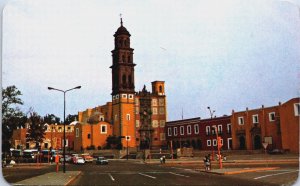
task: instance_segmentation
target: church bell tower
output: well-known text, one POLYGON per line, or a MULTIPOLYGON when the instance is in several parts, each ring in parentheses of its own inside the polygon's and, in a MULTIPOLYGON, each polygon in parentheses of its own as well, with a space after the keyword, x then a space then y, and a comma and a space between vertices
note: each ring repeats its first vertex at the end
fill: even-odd
POLYGON ((117 30, 114 35, 114 49, 110 52, 112 52, 112 66, 110 67, 112 70, 112 104, 113 108, 112 112, 113 128, 113 134, 116 136, 123 136, 126 138, 122 138, 123 147, 136 147, 135 130, 135 111, 134 106, 135 95, 134 72, 134 66, 137 65, 133 63, 133 50, 130 46, 130 34, 124 26, 121 17, 121 26, 117 30))

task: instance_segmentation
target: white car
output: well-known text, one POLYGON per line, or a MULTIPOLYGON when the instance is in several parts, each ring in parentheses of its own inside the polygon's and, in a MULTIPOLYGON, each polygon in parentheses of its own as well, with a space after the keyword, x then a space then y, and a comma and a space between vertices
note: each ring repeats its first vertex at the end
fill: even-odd
POLYGON ((85 160, 81 157, 77 157, 76 160, 76 164, 84 164, 85 162, 85 160))

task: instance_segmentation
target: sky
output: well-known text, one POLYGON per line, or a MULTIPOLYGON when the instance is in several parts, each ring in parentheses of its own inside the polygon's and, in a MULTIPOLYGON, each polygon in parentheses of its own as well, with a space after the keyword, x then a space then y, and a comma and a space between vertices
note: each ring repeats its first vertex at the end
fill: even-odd
POLYGON ((66 94, 66 115, 103 105, 111 100, 111 67, 112 61, 111 52, 114 47, 114 34, 120 25, 120 14, 122 14, 123 24, 131 34, 131 47, 134 48, 135 82, 136 91, 142 90, 144 85, 150 90, 151 82, 156 80, 165 81, 165 90, 167 98, 168 121, 197 117, 206 118, 210 117, 208 106, 215 111, 215 116, 230 115, 232 110, 241 111, 247 108, 252 109, 277 105, 279 101, 284 102, 300 95, 300 16, 299 1, 261 0, 226 0, 222 1, 212 0, 191 0, 187 1, 171 0, 118 1, 80 0, 17 0, 8 2, 3 9, 2 34, 2 87, 14 85, 21 91, 24 104, 21 108, 25 113, 31 107, 42 116, 53 113, 63 119, 63 92, 47 90, 48 86, 65 90, 81 85, 81 89, 72 90, 66 94))

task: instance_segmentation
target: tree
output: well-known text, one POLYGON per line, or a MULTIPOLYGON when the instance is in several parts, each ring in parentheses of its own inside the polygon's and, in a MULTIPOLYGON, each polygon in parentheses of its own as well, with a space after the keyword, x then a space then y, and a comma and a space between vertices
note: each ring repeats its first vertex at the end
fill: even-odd
POLYGON ((73 115, 69 115, 71 114, 67 115, 66 120, 65 118, 65 122, 68 126, 68 124, 72 123, 72 122, 77 120, 78 116, 77 114, 73 115))
POLYGON ((115 136, 108 136, 106 140, 107 144, 106 142, 106 148, 109 149, 122 149, 122 145, 121 141, 123 137, 124 136, 120 136, 118 137, 114 135, 115 136))
POLYGON ((9 150, 11 146, 11 142, 10 140, 12 136, 13 132, 13 130, 18 128, 19 127, 24 127, 27 120, 27 118, 23 112, 19 109, 18 105, 23 105, 23 101, 18 97, 22 95, 22 93, 17 88, 17 87, 13 85, 14 86, 9 86, 4 89, 2 87, 2 152, 9 152, 9 150))
POLYGON ((47 114, 47 115, 43 117, 45 123, 50 124, 56 124, 54 123, 60 124, 61 122, 60 123, 60 118, 56 116, 53 114, 47 114))
POLYGON ((26 137, 28 141, 33 141, 37 143, 39 143, 43 142, 44 137, 46 128, 45 124, 41 116, 40 116, 35 112, 34 111, 30 111, 29 114, 29 120, 28 118, 29 128, 26 137))

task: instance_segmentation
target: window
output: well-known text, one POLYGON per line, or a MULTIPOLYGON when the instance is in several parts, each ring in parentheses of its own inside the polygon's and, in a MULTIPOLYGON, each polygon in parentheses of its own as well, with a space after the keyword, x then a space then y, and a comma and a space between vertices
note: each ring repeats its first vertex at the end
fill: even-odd
POLYGON ((58 130, 58 132, 62 132, 62 127, 59 127, 58 130))
POLYGON ((216 125, 213 125, 211 129, 212 136, 213 135, 217 134, 216 133, 215 131, 216 129, 216 125))
POLYGON ((231 134, 231 124, 227 124, 227 133, 230 134, 231 134))
POLYGON ((140 127, 140 121, 138 120, 136 120, 136 126, 137 128, 140 127))
POLYGON ((127 94, 122 94, 122 98, 127 98, 127 94))
POLYGON ((187 128, 187 134, 191 134, 191 125, 188 125, 187 128))
POLYGON ((128 141, 132 140, 131 139, 131 137, 129 136, 125 136, 125 140, 128 141))
POLYGON ((215 139, 213 139, 213 146, 217 146, 217 140, 215 139))
POLYGON ((211 146, 211 140, 207 140, 207 146, 211 146))
POLYGON ((165 120, 160 120, 160 126, 161 128, 165 127, 165 120))
POLYGON ((100 121, 104 121, 104 116, 102 115, 98 118, 100 118, 100 121))
POLYGON ((152 108, 152 111, 153 115, 157 115, 157 108, 152 108))
POLYGON ((88 133, 87 138, 90 139, 91 137, 90 133, 89 135, 88 133))
POLYGON ((218 134, 222 134, 222 125, 218 125, 218 134))
POLYGON ((116 99, 119 99, 119 95, 116 95, 116 99))
POLYGON ((129 94, 129 99, 133 99, 134 96, 131 94, 129 94))
POLYGON ((123 75, 122 78, 122 84, 126 84, 126 75, 123 75))
POLYGON ((238 117, 238 124, 240 125, 244 125, 244 118, 242 117, 238 117))
POLYGON ((223 139, 220 139, 221 145, 223 145, 223 139))
POLYGON ((67 127, 68 132, 71 132, 71 127, 67 127))
POLYGON ((184 135, 184 126, 180 126, 180 135, 184 135))
POLYGON ((300 103, 296 103, 295 102, 294 107, 295 116, 300 116, 300 103))
POLYGON ((174 136, 177 136, 177 127, 174 127, 174 136))
POLYGON ((107 132, 107 125, 100 125, 101 130, 101 134, 106 134, 107 132))
POLYGON ((275 112, 271 112, 270 114, 269 112, 269 121, 275 121, 275 112))
POLYGON ((152 122, 152 126, 153 128, 157 128, 158 126, 158 120, 153 120, 152 122))
POLYGON ((164 114, 164 107, 160 107, 159 110, 159 114, 162 115, 164 114))
POLYGON ((152 99, 152 104, 153 106, 157 106, 157 99, 152 99))
POLYGON ((164 106, 164 99, 159 99, 159 106, 164 106))
POLYGON ((115 117, 115 121, 118 120, 118 115, 116 113, 115 117))
POLYGON ((206 135, 210 135, 210 126, 206 126, 206 135))
POLYGON ((127 114, 126 116, 126 120, 129 121, 130 119, 130 114, 127 114))
POLYGON ((159 89, 160 94, 162 91, 162 86, 160 84, 159 89))
POLYGON ((258 123, 258 114, 254 115, 252 115, 252 119, 254 124, 258 123))
MULTIPOLYGON (((168 136, 172 136, 172 128, 170 126, 168 129, 168 136)), ((174 135, 175 135, 175 134, 174 133, 174 135)))
POLYGON ((195 134, 199 134, 199 125, 197 124, 195 125, 194 126, 194 132, 195 134))
POLYGON ((79 128, 76 128, 76 137, 79 137, 79 128))
POLYGON ((165 133, 160 133, 160 140, 166 140, 165 133))

